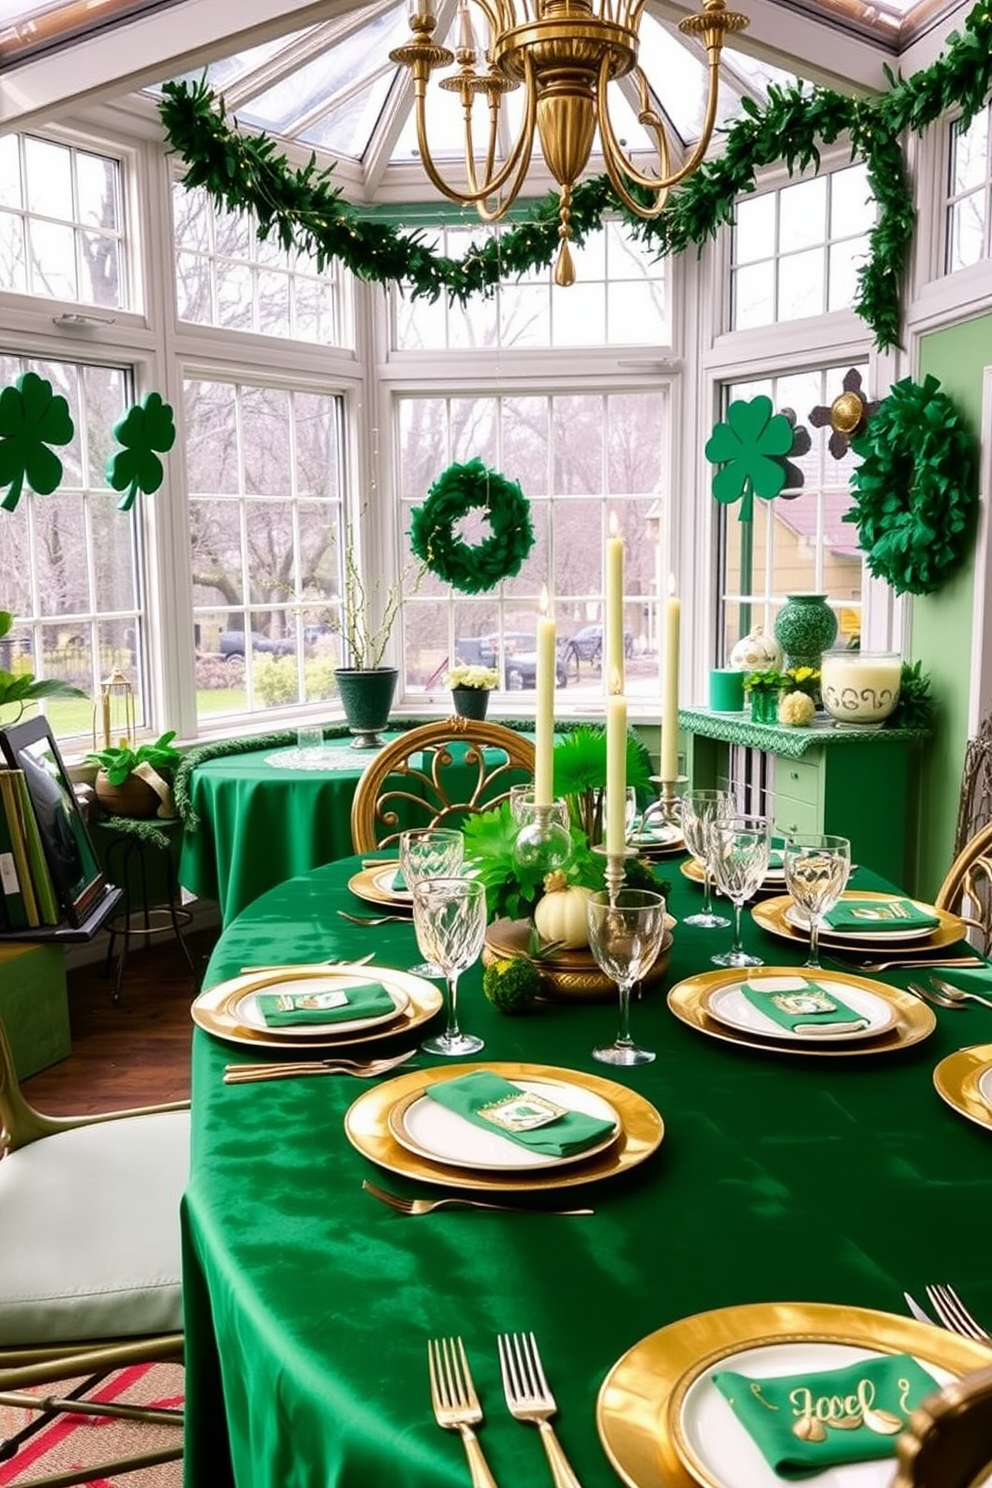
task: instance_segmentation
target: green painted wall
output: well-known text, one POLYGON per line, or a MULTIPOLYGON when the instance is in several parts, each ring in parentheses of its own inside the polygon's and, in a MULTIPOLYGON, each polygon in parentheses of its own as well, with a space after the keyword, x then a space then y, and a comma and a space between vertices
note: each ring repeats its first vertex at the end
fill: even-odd
MULTIPOLYGON (((974 560, 971 556, 940 592, 913 600, 911 659, 919 659, 930 674, 935 701, 935 737, 926 749, 920 765, 917 810, 918 853, 916 890, 928 898, 936 891, 951 861, 964 753, 967 742, 973 596, 975 583, 974 560)), ((985 315, 921 339, 918 379, 930 373, 941 379, 942 389, 952 398, 975 437, 977 451, 980 430, 983 369, 992 363, 992 315, 985 315)), ((988 582, 983 573, 978 581, 988 582)))

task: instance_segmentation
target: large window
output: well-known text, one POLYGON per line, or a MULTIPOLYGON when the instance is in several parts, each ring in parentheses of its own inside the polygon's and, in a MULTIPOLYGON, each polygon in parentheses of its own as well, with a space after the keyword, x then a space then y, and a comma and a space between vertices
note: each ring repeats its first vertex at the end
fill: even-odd
MULTIPOLYGON (((662 584, 661 501, 669 455, 667 391, 663 390, 466 397, 403 397, 398 404, 398 467, 403 506, 402 529, 409 530, 411 506, 422 501, 433 480, 451 462, 475 458, 519 482, 530 503, 536 541, 519 574, 491 593, 472 598, 455 593, 430 573, 404 606, 404 681, 407 692, 441 696, 440 677, 453 659, 496 665, 508 691, 533 689, 536 622, 542 586, 552 597, 559 635, 559 686, 567 689, 567 700, 602 696, 603 552, 612 516, 625 540, 626 692, 632 696, 657 696, 658 599, 667 589, 667 573, 662 584)), ((470 545, 486 536, 485 520, 474 510, 458 529, 470 545)))
POLYGON ((839 460, 829 451, 830 428, 809 426, 809 410, 828 406, 840 390, 848 367, 832 367, 731 385, 726 388, 727 402, 767 394, 777 412, 790 407, 808 428, 813 441, 809 453, 792 461, 804 474, 803 486, 789 488, 772 502, 755 498, 753 523, 740 522, 738 506, 723 508, 724 549, 721 630, 724 656, 757 623, 771 635, 777 611, 788 594, 795 592, 821 592, 827 595, 838 616, 840 643, 853 643, 861 631, 862 557, 857 545, 857 528, 841 519, 852 503, 848 480, 857 459, 848 449, 839 460))
POLYGON ((120 165, 114 158, 33 136, 8 134, 0 137, 0 290, 106 307, 127 307, 129 303, 125 260, 120 165))
POLYGON ((185 394, 186 463, 189 498, 189 561, 193 578, 198 717, 240 714, 328 698, 334 690, 333 668, 340 663, 340 604, 342 588, 342 511, 341 400, 335 396, 286 387, 257 386, 219 379, 190 379, 185 394))
POLYGON ((864 166, 852 166, 740 200, 735 209, 732 274, 732 328, 739 330, 818 315, 850 307, 857 285, 857 270, 867 255, 867 235, 874 221, 875 211, 864 166))
POLYGON ((992 101, 972 121, 967 130, 954 123, 950 136, 949 187, 947 210, 946 272, 968 267, 992 256, 992 101))
MULTIPOLYGON (((56 493, 40 497, 25 486, 15 511, 0 513, 0 607, 14 612, 19 623, 0 644, 0 668, 64 680, 98 697, 100 681, 117 668, 134 688, 137 721, 147 718, 145 637, 136 516, 118 509, 119 494, 110 488, 104 471, 108 454, 118 446, 112 431, 133 397, 131 373, 126 367, 49 360, 31 361, 0 354, 0 386, 7 387, 26 371, 34 372, 67 400, 75 431, 71 444, 58 448, 64 474, 56 493)), ((53 700, 45 707, 55 729, 64 738, 89 739, 93 707, 87 700, 53 700)))

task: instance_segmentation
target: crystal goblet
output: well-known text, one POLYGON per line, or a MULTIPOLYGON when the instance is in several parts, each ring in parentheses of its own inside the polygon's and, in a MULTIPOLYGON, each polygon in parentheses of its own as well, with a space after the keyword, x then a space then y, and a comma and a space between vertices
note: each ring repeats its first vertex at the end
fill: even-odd
POLYGON ((446 1025, 444 1033, 427 1039, 421 1046, 425 1052, 456 1058, 474 1053, 485 1047, 482 1039, 462 1032, 458 1024, 457 997, 459 975, 479 957, 483 946, 487 917, 485 887, 478 879, 434 878, 422 880, 413 889, 414 923, 418 944, 422 953, 440 967, 446 980, 446 1025))
MULTIPOLYGON (((425 879, 455 877, 461 868, 464 854, 464 839, 460 830, 434 827, 402 831, 399 841, 399 864, 406 884, 412 894, 416 884, 425 879)), ((428 977, 441 977, 444 973, 440 966, 428 960, 408 968, 412 974, 428 977)))
POLYGON ((822 916, 835 906, 845 889, 850 871, 850 842, 846 838, 831 834, 794 834, 786 837, 783 854, 783 866, 786 886, 796 906, 801 912, 809 928, 810 940, 809 956, 804 964, 807 968, 820 969, 818 942, 822 916))
POLYGON ((653 1061, 657 1055, 634 1044, 629 1027, 631 990, 651 968, 661 948, 665 931, 665 901, 662 895, 647 890, 620 888, 613 898, 606 889, 593 894, 588 901, 587 914, 590 948, 599 967, 617 984, 619 995, 619 1024, 617 1037, 612 1044, 593 1048, 593 1057, 601 1062, 617 1065, 634 1065, 653 1061))
POLYGON ((712 962, 719 966, 740 967, 763 965, 763 960, 744 951, 741 941, 741 917, 743 905, 758 889, 767 872, 771 842, 772 824, 768 818, 751 816, 732 816, 715 819, 710 825, 711 861, 717 885, 734 905, 734 938, 730 951, 711 957, 712 962))
POLYGON ((704 889, 703 907, 700 911, 684 917, 681 923, 702 928, 724 928, 730 925, 730 919, 712 909, 712 878, 710 828, 715 819, 735 814, 736 808, 733 796, 727 791, 715 789, 700 789, 687 792, 682 799, 681 817, 683 834, 687 847, 703 869, 704 889))

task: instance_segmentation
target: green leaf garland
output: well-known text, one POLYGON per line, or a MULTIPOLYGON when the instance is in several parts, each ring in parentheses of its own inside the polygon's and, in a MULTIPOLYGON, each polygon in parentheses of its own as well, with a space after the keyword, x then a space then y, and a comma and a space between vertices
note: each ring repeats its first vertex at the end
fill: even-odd
MULTIPOLYGON (((660 257, 703 244, 732 221, 735 198, 754 191, 757 169, 784 161, 790 174, 820 165, 820 147, 848 138, 853 158, 864 159, 877 212, 866 261, 859 268, 854 309, 870 328, 880 351, 899 345, 901 285, 914 225, 913 202, 899 136, 904 131, 920 133, 952 109, 960 109, 965 127, 984 104, 992 85, 992 0, 979 0, 967 17, 962 31, 950 33, 943 54, 929 67, 904 80, 887 71, 889 91, 872 98, 854 98, 811 85, 770 86, 764 108, 745 97, 742 117, 726 130, 723 155, 706 162, 677 189, 658 218, 644 222, 618 203, 605 176, 583 182, 573 191, 571 219, 577 243, 599 228, 606 212, 627 221, 635 236, 660 257)), ((254 212, 262 239, 275 235, 284 248, 312 255, 320 265, 337 259, 360 278, 382 284, 397 283, 413 296, 436 300, 442 292, 463 303, 472 295, 490 292, 500 279, 550 265, 557 253, 558 196, 551 194, 535 205, 530 220, 456 259, 435 254, 422 233, 401 232, 364 218, 331 183, 332 169, 318 170, 313 156, 304 168, 292 169, 267 136, 243 135, 226 123, 223 105, 202 81, 165 83, 160 111, 169 144, 185 160, 185 185, 203 188, 227 210, 254 212)))
POLYGON ((150 392, 137 404, 132 405, 114 428, 114 437, 125 447, 115 452, 107 459, 106 473, 112 489, 123 493, 117 507, 124 512, 131 509, 139 489, 147 496, 159 489, 164 477, 164 468, 156 452, 168 452, 174 444, 176 433, 171 405, 164 403, 158 392, 150 392))
POLYGON ((935 591, 963 559, 971 533, 977 502, 973 442, 935 376, 928 376, 921 386, 908 377, 894 385, 863 433, 850 446, 863 460, 850 477, 855 504, 842 520, 856 524, 869 571, 888 582, 897 593, 927 594, 935 591))
POLYGON ((414 552, 434 574, 464 593, 476 594, 493 588, 497 583, 518 573, 535 540, 528 503, 519 485, 486 468, 479 458, 463 464, 453 464, 435 480, 423 505, 412 510, 411 543, 414 552), (491 534, 472 547, 457 535, 457 524, 471 509, 481 509, 488 519, 491 534))

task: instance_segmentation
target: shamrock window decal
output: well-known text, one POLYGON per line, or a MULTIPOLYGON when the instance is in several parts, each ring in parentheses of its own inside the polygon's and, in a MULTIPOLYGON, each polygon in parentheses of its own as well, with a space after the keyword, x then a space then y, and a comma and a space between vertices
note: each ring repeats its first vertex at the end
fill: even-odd
POLYGON ((856 368, 852 368, 845 374, 842 385, 843 390, 829 406, 821 405, 812 409, 809 414, 810 423, 817 429, 829 425, 832 430, 828 443, 829 452, 837 461, 844 458, 852 441, 862 433, 868 420, 873 416, 880 406, 878 400, 868 401, 862 391, 862 376, 856 368))
POLYGON ((25 483, 37 494, 50 496, 60 484, 63 472, 62 461, 49 446, 70 444, 74 435, 74 427, 66 397, 53 394, 51 383, 29 370, 0 392, 0 487, 9 487, 0 507, 11 512, 17 507, 25 483))
POLYGON ((737 400, 729 405, 725 422, 716 424, 705 446, 705 456, 712 463, 722 465, 712 479, 712 493, 717 501, 728 505, 741 499, 740 522, 750 522, 753 518, 753 497, 772 500, 798 476, 801 485, 801 473, 794 465, 787 469, 787 456, 805 452, 797 446, 797 431, 787 415, 773 413, 772 401, 765 395, 759 395, 749 401, 737 400))
POLYGON ((112 488, 123 493, 117 509, 130 511, 139 490, 148 496, 160 488, 164 477, 164 468, 156 452, 164 453, 172 448, 176 434, 171 405, 164 403, 159 393, 149 392, 139 404, 133 404, 114 428, 114 436, 125 447, 113 453, 107 461, 106 474, 112 488))

